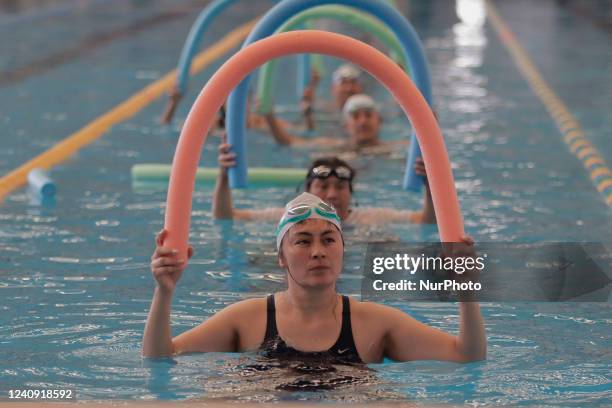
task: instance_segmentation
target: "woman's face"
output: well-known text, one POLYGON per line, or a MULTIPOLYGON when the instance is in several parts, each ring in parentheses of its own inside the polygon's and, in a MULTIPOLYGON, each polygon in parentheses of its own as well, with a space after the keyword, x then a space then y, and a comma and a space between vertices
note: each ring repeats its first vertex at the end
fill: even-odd
POLYGON ((359 109, 349 115, 345 122, 345 126, 350 137, 353 143, 357 145, 371 145, 378 142, 381 122, 380 114, 376 111, 367 109, 359 109))
POLYGON ((363 88, 360 81, 358 79, 354 79, 344 78, 340 82, 332 84, 332 94, 334 98, 338 103, 338 107, 341 108, 349 97, 363 92, 363 88))
POLYGON ((337 228, 330 222, 320 219, 308 219, 291 227, 283 239, 281 248, 282 252, 279 257, 280 266, 287 269, 290 275, 288 279, 292 280, 300 286, 306 288, 319 288, 334 285, 341 272, 343 264, 343 253, 344 247, 341 235, 337 228))
POLYGON ((350 184, 348 180, 339 179, 335 176, 330 176, 324 179, 315 178, 310 185, 307 191, 317 196, 324 201, 333 205, 337 211, 339 216, 343 219, 348 216, 348 209, 349 211, 351 197, 350 184))

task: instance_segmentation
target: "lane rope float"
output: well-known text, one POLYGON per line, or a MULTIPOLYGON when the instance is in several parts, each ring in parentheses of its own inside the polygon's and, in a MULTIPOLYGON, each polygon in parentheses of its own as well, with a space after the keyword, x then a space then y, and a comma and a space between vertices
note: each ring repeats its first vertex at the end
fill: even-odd
POLYGON ((569 148, 570 152, 580 160, 587 171, 592 182, 603 197, 607 205, 612 207, 612 173, 597 149, 588 139, 580 124, 572 114, 568 108, 547 83, 507 25, 503 20, 492 2, 487 1, 486 5, 489 18, 499 37, 510 53, 515 63, 534 92, 548 111, 563 136, 563 140, 569 148))
MULTIPOLYGON (((9 194, 26 183, 28 173, 35 168, 47 170, 66 160, 73 154, 102 136, 111 127, 133 116, 145 107, 160 97, 171 88, 175 72, 172 71, 104 114, 95 119, 79 130, 62 140, 52 147, 0 178, 0 202, 9 194)), ((233 31, 227 35, 213 46, 201 52, 193 63, 192 72, 198 72, 225 54, 244 38, 255 24, 255 19, 233 31)))

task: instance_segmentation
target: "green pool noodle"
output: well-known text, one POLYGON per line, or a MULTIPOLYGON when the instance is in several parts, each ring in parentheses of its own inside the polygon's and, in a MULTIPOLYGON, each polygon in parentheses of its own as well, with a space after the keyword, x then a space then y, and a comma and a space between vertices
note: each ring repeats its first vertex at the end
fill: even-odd
MULTIPOLYGON (((377 37, 389 50, 390 56, 406 70, 408 70, 408 65, 401 45, 393 32, 377 19, 347 6, 327 5, 310 8, 301 12, 290 19, 285 23, 276 31, 277 33, 290 31, 295 29, 308 20, 319 18, 333 18, 341 20, 368 31, 377 37)), ((268 113, 272 108, 272 90, 275 61, 270 61, 260 68, 258 75, 258 84, 257 95, 259 102, 258 112, 262 113, 268 113)))
MULTIPOLYGON (((290 186, 294 187, 299 183, 305 180, 307 170, 299 168, 253 167, 248 169, 248 177, 249 185, 266 186, 290 186)), ((168 182, 170 176, 171 168, 170 164, 152 164, 137 164, 132 166, 131 173, 133 183, 153 183, 168 182)), ((196 178, 196 183, 215 184, 219 169, 216 167, 201 167, 197 169, 196 178)))

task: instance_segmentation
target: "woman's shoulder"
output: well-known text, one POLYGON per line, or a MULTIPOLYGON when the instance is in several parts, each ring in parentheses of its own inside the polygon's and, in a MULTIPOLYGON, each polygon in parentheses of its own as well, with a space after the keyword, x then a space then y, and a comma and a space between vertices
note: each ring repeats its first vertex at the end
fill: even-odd
POLYGON ((350 302, 351 314, 358 318, 370 321, 384 322, 388 318, 392 318, 398 311, 398 309, 378 303, 367 301, 360 301, 350 297, 350 302))
POLYGON ((266 310, 266 305, 267 297, 257 297, 255 298, 250 298, 238 301, 227 306, 222 312, 229 314, 235 315, 241 319, 247 319, 251 317, 255 314, 259 313, 266 310))

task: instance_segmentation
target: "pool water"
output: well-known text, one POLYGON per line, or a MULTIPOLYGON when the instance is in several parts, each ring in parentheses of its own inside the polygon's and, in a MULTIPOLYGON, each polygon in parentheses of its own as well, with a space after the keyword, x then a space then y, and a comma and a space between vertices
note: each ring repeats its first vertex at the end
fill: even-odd
MULTIPOLYGON (((166 101, 161 98, 50 172, 58 187, 56 202, 42 207, 25 189, 9 195, 0 207, 0 392, 25 387, 76 387, 78 399, 272 401, 403 401, 427 404, 608 407, 612 396, 611 369, 610 303, 576 303, 512 302, 482 304, 488 339, 488 360, 469 364, 422 362, 373 364, 363 385, 329 391, 307 392, 271 391, 284 374, 250 375, 239 369, 256 361, 258 356, 217 353, 189 355, 157 361, 140 358, 141 338, 154 286, 148 266, 155 233, 162 227, 166 194, 163 190, 132 190, 130 166, 145 162, 170 163, 183 120, 202 85, 222 61, 217 61, 191 80, 191 90, 180 107, 173 125, 161 127, 157 121, 166 101)), ((557 127, 516 67, 491 26, 478 18, 478 12, 461 20, 446 0, 423 2, 398 0, 399 7, 409 18, 424 43, 432 74, 434 99, 452 163, 466 230, 478 242, 611 242, 612 215, 579 161, 570 154, 557 127)), ((206 1, 143 0, 128 2, 84 2, 72 11, 35 17, 37 9, 0 10, 0 70, 20 73, 12 83, 0 85, 1 129, 0 174, 5 174, 101 115, 174 67, 189 27, 206 1), (101 43, 94 40, 112 32, 122 33, 101 43), (55 61, 62 54, 62 62, 41 69, 42 61, 55 61), (28 15, 35 23, 9 23, 28 15)), ((545 78, 570 109, 607 162, 612 163, 610 101, 612 97, 610 34, 584 12, 575 11, 584 2, 520 1, 494 3, 545 78)), ((177 289, 172 310, 173 333, 181 333, 232 302, 284 289, 284 276, 275 261, 274 225, 211 220, 211 188, 199 187, 195 193, 190 241, 196 252, 177 289)), ((390 157, 357 157, 356 205, 418 209, 422 197, 400 190, 405 160, 401 152, 390 157)), ((367 242, 375 240, 434 241, 439 237, 434 226, 395 225, 371 230, 355 229, 349 232, 345 268, 338 286, 342 293, 360 298, 363 255, 367 242)), ((250 165, 306 167, 312 152, 276 146, 268 136, 255 132, 248 138, 250 165)), ((388 302, 426 323, 451 332, 458 332, 457 304, 388 302)), ((245 2, 215 22, 202 47, 209 46, 229 31, 266 10, 267 2, 245 2)), ((369 79, 368 91, 384 102, 384 138, 399 139, 410 136, 410 127, 386 91, 369 79)), ((234 204, 242 208, 279 206, 295 195, 295 190, 278 187, 234 192, 234 204)), ((276 99, 290 120, 297 117, 292 77, 288 86, 278 86, 276 99)), ((211 166, 216 162, 217 139, 213 137, 203 150, 202 165, 211 166)), ((45 1, 45 7, 65 7, 73 1, 45 1)), ((319 93, 323 99, 330 81, 325 77, 319 93)), ((286 72, 294 72, 292 59, 285 59, 286 72)), ((588 8, 599 19, 611 18, 588 8)), ((339 61, 328 59, 328 72, 339 61)), ((471 0, 476 12, 483 3, 471 0)))

